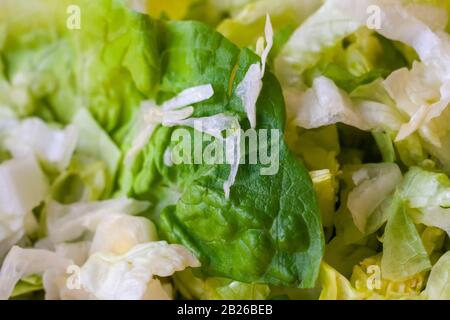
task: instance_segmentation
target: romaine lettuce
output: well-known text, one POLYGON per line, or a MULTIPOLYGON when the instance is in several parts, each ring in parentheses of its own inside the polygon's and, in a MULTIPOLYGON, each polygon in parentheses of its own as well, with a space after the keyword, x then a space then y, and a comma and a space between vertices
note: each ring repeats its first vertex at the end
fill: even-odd
POLYGON ((450 234, 450 181, 446 174, 427 171, 417 167, 412 167, 406 175, 400 190, 401 197, 407 202, 408 206, 412 209, 411 216, 415 223, 419 223, 440 228, 450 234))
MULTIPOLYGON (((167 167, 164 163, 164 153, 174 129, 159 126, 153 134, 150 142, 136 159, 132 167, 135 177, 122 177, 122 186, 129 186, 132 179, 130 193, 150 200, 157 199, 164 207, 155 206, 154 214, 159 217, 159 228, 169 241, 180 242, 196 253, 202 263, 202 270, 210 276, 224 276, 243 282, 263 281, 269 283, 308 287, 313 286, 318 270, 322 242, 317 205, 308 173, 293 156, 280 139, 280 172, 273 176, 261 176, 259 172, 260 166, 240 165, 235 184, 231 187, 230 200, 225 199, 221 186, 230 173, 227 165, 203 165, 196 167, 189 165, 167 167), (292 182, 294 186, 287 195, 288 207, 276 200, 292 182), (248 193, 249 182, 258 193, 248 193), (210 233, 211 224, 217 227, 214 235, 210 233), (179 194, 175 199, 171 196, 174 192, 179 194), (293 239, 294 234, 302 237, 293 239), (206 208, 201 203, 209 203, 206 208)), ((257 57, 248 50, 240 50, 218 34, 197 23, 189 22, 171 22, 166 25, 167 42, 163 54, 166 67, 159 95, 171 97, 182 90, 210 82, 214 89, 214 96, 207 101, 195 104, 193 117, 206 117, 222 112, 232 113, 244 120, 245 111, 239 98, 234 93, 236 86, 241 82, 248 67, 257 61, 257 57)), ((263 83, 263 89, 257 103, 257 129, 284 129, 283 99, 277 83, 270 74, 266 74, 263 83)), ((249 127, 249 122, 241 121, 242 128, 249 127)))

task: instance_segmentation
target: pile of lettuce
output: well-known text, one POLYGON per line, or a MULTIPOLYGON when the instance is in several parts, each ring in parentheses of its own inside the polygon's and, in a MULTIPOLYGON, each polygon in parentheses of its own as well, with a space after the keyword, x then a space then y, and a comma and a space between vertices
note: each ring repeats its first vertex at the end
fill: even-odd
POLYGON ((0 299, 450 299, 450 107, 450 0, 180 0, 176 1, 128 0, 2 0, 0 8, 0 299), (182 129, 193 140, 199 130, 213 141, 233 146, 231 163, 172 163, 169 159, 182 129), (264 164, 246 161, 254 151, 241 146, 240 128, 282 132, 268 151, 278 152, 278 172, 263 176, 264 164), (206 124, 198 129, 195 121, 206 124))

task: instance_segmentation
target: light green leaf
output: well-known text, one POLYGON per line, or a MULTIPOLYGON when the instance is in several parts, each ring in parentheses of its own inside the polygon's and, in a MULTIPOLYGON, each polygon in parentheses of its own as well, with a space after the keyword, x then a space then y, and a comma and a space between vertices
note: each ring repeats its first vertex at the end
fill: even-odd
POLYGON ((411 210, 402 200, 398 194, 394 198, 391 204, 389 218, 385 230, 383 245, 383 256, 381 262, 381 269, 384 278, 391 280, 403 280, 411 277, 423 271, 431 268, 431 264, 421 239, 416 228, 409 215, 411 210))
POLYGON ((440 228, 449 233, 450 229, 450 180, 446 174, 427 171, 417 167, 413 167, 406 175, 400 191, 401 197, 407 202, 409 207, 416 209, 412 211, 411 216, 415 223, 419 223, 440 228))
POLYGON ((105 195, 112 191, 113 186, 121 157, 121 152, 109 136, 99 125, 86 109, 81 109, 76 114, 72 121, 72 122, 78 129, 79 136, 77 148, 77 152, 97 160, 101 160, 106 165, 108 172, 107 187, 106 185, 105 195))

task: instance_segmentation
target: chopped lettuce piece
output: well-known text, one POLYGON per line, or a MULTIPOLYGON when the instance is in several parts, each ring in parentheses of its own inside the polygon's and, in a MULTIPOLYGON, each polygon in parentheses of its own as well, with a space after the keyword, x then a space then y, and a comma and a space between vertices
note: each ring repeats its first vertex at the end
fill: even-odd
POLYGON ((445 174, 428 171, 417 167, 412 167, 405 176, 405 177, 401 190, 401 196, 408 201, 409 206, 412 208, 421 208, 440 207, 444 209, 450 206, 450 179, 445 174))
MULTIPOLYGON (((182 92, 170 100, 165 102, 160 109, 151 101, 144 103, 141 109, 143 120, 138 123, 139 131, 137 132, 132 145, 126 156, 126 164, 130 164, 138 153, 141 151, 150 140, 155 129, 160 124, 166 127, 183 126, 190 127, 210 135, 226 144, 227 159, 232 159, 229 177, 223 184, 224 193, 226 198, 229 198, 230 190, 235 181, 241 156, 240 155, 240 125, 237 117, 227 115, 222 113, 207 117, 195 118, 191 117, 194 112, 194 108, 186 104, 202 102, 212 97, 214 92, 211 85, 203 85, 183 90, 182 92), (222 132, 232 133, 223 139, 222 132)), ((167 158, 164 163, 168 163, 167 158)))
POLYGON ((23 121, 15 127, 13 127, 6 133, 6 137, 4 141, 5 148, 9 150, 14 157, 22 156, 32 152, 47 168, 62 171, 68 166, 78 140, 78 130, 73 126, 67 126, 64 130, 53 128, 48 125, 43 121, 37 118, 30 118, 23 121))
POLYGON ((0 272, 0 299, 4 300, 10 297, 13 292, 16 285, 20 279, 36 274, 43 275, 43 283, 46 294, 46 298, 50 299, 55 298, 55 289, 59 280, 65 275, 66 269, 72 262, 50 251, 38 249, 25 249, 15 246, 10 251, 3 262, 0 272))
POLYGON ((139 243, 144 243, 158 240, 156 228, 152 222, 147 218, 116 214, 110 214, 110 216, 102 220, 98 225, 95 232, 90 249, 90 254, 98 252, 108 252, 114 254, 120 255, 125 253, 139 243))
POLYGON ((372 129, 396 130, 400 127, 401 121, 397 114, 390 106, 383 103, 367 100, 351 99, 351 96, 339 89, 333 81, 323 76, 319 76, 314 80, 312 88, 308 89, 296 99, 291 99, 289 108, 296 111, 296 116, 295 123, 300 127, 309 129, 338 123, 342 123, 359 129, 364 131, 368 131, 372 129))
POLYGON ((386 81, 386 85, 391 95, 397 103, 410 117, 410 121, 402 126, 397 136, 397 140, 402 140, 417 130, 419 130, 428 143, 439 146, 439 138, 434 131, 427 128, 431 120, 440 116, 450 102, 449 80, 448 76, 450 68, 450 55, 447 51, 450 47, 450 41, 448 36, 442 33, 445 22, 436 24, 436 11, 434 7, 421 6, 419 10, 408 7, 402 7, 391 3, 380 1, 359 1, 356 6, 352 1, 341 1, 337 3, 341 10, 360 23, 364 23, 367 19, 367 5, 378 5, 383 15, 383 23, 377 32, 389 39, 399 41, 414 48, 420 58, 421 62, 416 62, 411 70, 401 69, 391 74, 386 81), (434 31, 440 26, 441 30, 434 31), (417 87, 421 88, 417 91, 417 87))
POLYGON ((46 177, 43 173, 33 155, 9 160, 0 165, 1 187, 1 212, 3 216, 26 214, 39 204, 44 198, 48 190, 48 182, 46 177))
POLYGON ((127 214, 131 215, 140 213, 149 207, 149 203, 126 198, 113 199, 95 202, 80 203, 76 203, 69 205, 62 205, 54 201, 50 201, 46 206, 46 215, 48 236, 53 243, 59 243, 67 241, 73 241, 79 239, 86 232, 91 231, 95 231, 100 222, 106 217, 116 214, 127 214))
POLYGON ((296 124, 301 127, 309 129, 339 123, 344 123, 348 125, 356 127, 362 130, 371 129, 364 119, 358 112, 353 105, 349 97, 339 90, 335 84, 328 78, 322 76, 315 79, 312 88, 306 91, 299 102, 299 108, 296 119, 296 124))
POLYGON ((386 198, 386 197, 392 193, 400 183, 402 179, 402 175, 400 170, 396 164, 382 163, 378 164, 367 164, 352 174, 352 179, 356 187, 348 194, 347 205, 352 215, 355 224, 362 233, 366 233, 368 228, 367 224, 370 217, 386 198))
POLYGON ((403 67, 409 66, 404 55, 396 46, 394 42, 379 35, 372 30, 366 28, 362 28, 353 34, 340 41, 335 47, 326 51, 318 63, 313 67, 306 70, 303 76, 306 85, 310 85, 312 78, 322 75, 327 77, 334 81, 338 87, 350 93, 359 87, 364 86, 388 76, 391 72, 403 67))
POLYGON ((194 110, 191 104, 198 103, 209 99, 214 95, 214 91, 211 85, 202 85, 186 89, 173 98, 167 101, 159 108, 156 105, 154 101, 146 101, 142 103, 138 121, 138 130, 135 135, 131 148, 127 151, 126 159, 128 163, 132 161, 135 156, 142 150, 149 141, 156 127, 161 124, 165 126, 170 126, 184 124, 182 121, 187 119, 192 116, 194 110))
POLYGON ((412 167, 406 175, 400 190, 400 195, 407 203, 409 207, 413 209, 411 216, 415 223, 419 223, 440 228, 450 234, 450 181, 446 174, 427 171, 417 167, 412 167))
POLYGON ((415 225, 412 221, 409 212, 414 209, 408 208, 398 193, 394 197, 390 208, 390 212, 383 239, 383 253, 381 263, 381 269, 384 278, 395 281, 402 281, 431 268, 431 264, 427 253, 415 225))
MULTIPOLYGON (((188 267, 199 267, 200 265, 197 259, 185 248, 179 245, 170 245, 163 241, 159 242, 153 242, 137 245, 123 255, 115 255, 103 253, 96 253, 89 257, 88 261, 81 267, 81 284, 84 289, 98 299, 146 299, 146 296, 156 294, 152 290, 152 281, 160 281, 155 276, 162 277, 166 277, 170 276, 177 271, 181 271, 188 267)), ((164 296, 164 290, 156 297, 160 299, 164 296)))
POLYGON ((265 38, 259 38, 264 40, 266 45, 262 52, 258 52, 261 56, 261 63, 252 64, 248 69, 242 82, 237 86, 236 91, 237 96, 242 100, 251 128, 255 130, 256 124, 256 104, 263 86, 263 82, 262 82, 264 75, 268 56, 273 45, 273 31, 269 15, 267 15, 265 29, 265 38))

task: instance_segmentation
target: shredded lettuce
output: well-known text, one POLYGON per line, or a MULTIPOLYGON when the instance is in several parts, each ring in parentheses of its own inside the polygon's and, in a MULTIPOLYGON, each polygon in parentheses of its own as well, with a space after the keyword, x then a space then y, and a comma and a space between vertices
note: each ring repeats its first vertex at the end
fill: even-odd
POLYGON ((173 98, 165 102, 159 109, 153 101, 147 101, 142 104, 138 122, 139 130, 136 134, 135 139, 131 148, 125 157, 129 163, 149 141, 157 125, 161 124, 167 126, 182 124, 182 121, 192 116, 194 109, 189 105, 207 100, 213 96, 214 91, 211 85, 201 85, 203 86, 194 87, 186 89, 173 98))
POLYGON ((104 218, 114 214, 136 214, 145 210, 150 205, 147 203, 125 198, 114 199, 96 202, 81 203, 76 203, 68 205, 62 205, 54 201, 50 201, 46 206, 46 214, 47 230, 50 240, 56 243, 75 240, 82 236, 84 232, 96 230, 97 226, 104 218))
MULTIPOLYGON (((261 91, 263 84, 262 80, 264 76, 267 59, 273 44, 273 30, 269 15, 267 15, 265 28, 265 49, 257 48, 261 56, 261 63, 251 64, 241 83, 237 86, 236 91, 237 96, 240 97, 243 102, 246 113, 252 129, 255 129, 256 125, 256 104, 261 91)), ((264 41, 260 39, 257 46, 264 41)))
POLYGON ((226 198, 229 198, 230 190, 235 181, 239 165, 240 157, 240 124, 236 117, 223 114, 218 114, 213 116, 197 118, 193 118, 194 108, 187 105, 205 101, 212 97, 214 93, 213 89, 211 85, 203 85, 186 89, 172 99, 167 101, 159 108, 152 102, 146 102, 141 108, 141 117, 144 119, 139 121, 139 131, 136 135, 134 142, 126 157, 127 163, 131 163, 132 160, 150 140, 155 129, 160 124, 166 127, 185 126, 199 130, 212 136, 224 142, 226 146, 227 159, 231 159, 231 167, 228 179, 224 182, 223 187, 226 198), (229 136, 223 138, 222 131, 232 131, 229 136))

